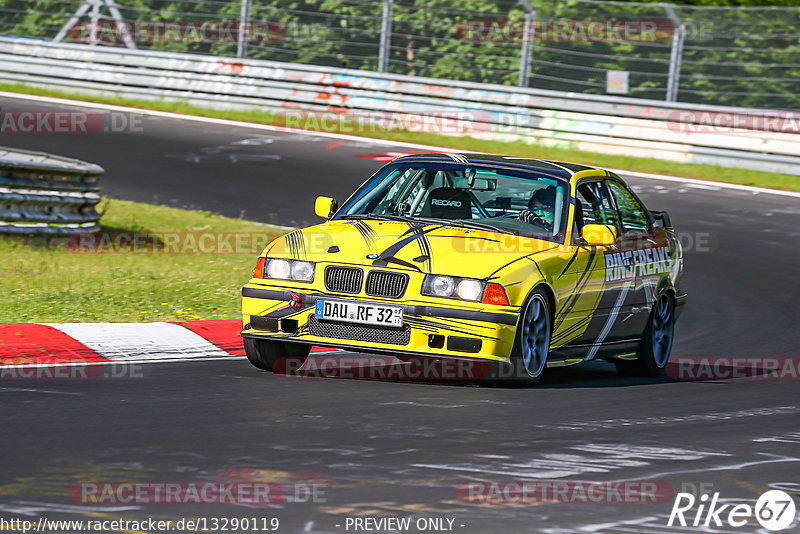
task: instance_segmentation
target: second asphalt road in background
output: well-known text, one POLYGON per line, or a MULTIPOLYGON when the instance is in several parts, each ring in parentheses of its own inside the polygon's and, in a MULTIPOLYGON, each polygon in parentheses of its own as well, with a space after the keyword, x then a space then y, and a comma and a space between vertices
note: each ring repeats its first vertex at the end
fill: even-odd
MULTIPOLYGON (((393 515, 423 514, 455 517, 460 532, 662 532, 671 504, 476 506, 460 501, 455 488, 466 479, 667 480, 677 491, 682 483, 708 483, 726 499, 753 500, 771 484, 796 482, 800 464, 790 438, 800 412, 798 381, 752 380, 693 382, 622 379, 603 363, 558 372, 535 389, 513 390, 339 380, 289 380, 258 372, 243 361, 153 365, 142 380, 2 385, 6 411, 3 446, 25 452, 0 462, 3 481, 21 480, 1 493, 0 510, 13 514, 24 508, 76 515, 64 503, 71 481, 126 476, 157 480, 208 479, 229 468, 257 468, 283 476, 300 471, 324 474, 330 481, 325 503, 297 503, 273 510, 289 531, 338 532, 343 517, 362 514, 393 515)), ((145 115, 138 130, 91 134, 4 134, 0 145, 46 151, 98 163, 108 170, 101 180, 104 193, 117 198, 210 210, 231 216, 286 225, 314 224, 313 201, 318 194, 343 199, 381 165, 380 154, 413 150, 366 141, 277 132, 145 115)), ((650 208, 668 210, 686 248, 683 287, 692 298, 677 328, 673 357, 795 357, 800 225, 800 203, 794 198, 676 182, 627 178, 650 208)), ((187 506, 132 508, 126 514, 173 516, 208 512, 187 506)), ((64 104, 3 98, 2 110, 65 109, 64 104)), ((215 515, 250 515, 251 510, 220 505, 215 515)))

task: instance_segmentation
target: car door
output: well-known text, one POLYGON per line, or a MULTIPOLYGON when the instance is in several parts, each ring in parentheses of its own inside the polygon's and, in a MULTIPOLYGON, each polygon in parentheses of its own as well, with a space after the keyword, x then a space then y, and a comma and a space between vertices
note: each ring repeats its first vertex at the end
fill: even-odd
POLYGON ((647 316, 657 296, 659 283, 668 270, 671 244, 668 235, 656 227, 650 214, 632 190, 620 181, 613 179, 608 182, 620 215, 623 233, 622 245, 627 250, 632 251, 636 274, 636 290, 635 295, 637 306, 634 311, 647 316))
POLYGON ((595 344, 606 325, 617 298, 618 288, 622 283, 630 281, 632 274, 623 271, 620 278, 609 290, 606 272, 607 255, 615 251, 618 246, 586 246, 580 235, 582 227, 587 224, 605 224, 619 229, 618 214, 609 191, 603 180, 594 178, 582 181, 577 186, 573 235, 573 252, 562 275, 556 279, 555 285, 560 297, 554 326, 553 345, 557 347, 563 345, 560 351, 570 355, 586 356, 588 346, 595 344))

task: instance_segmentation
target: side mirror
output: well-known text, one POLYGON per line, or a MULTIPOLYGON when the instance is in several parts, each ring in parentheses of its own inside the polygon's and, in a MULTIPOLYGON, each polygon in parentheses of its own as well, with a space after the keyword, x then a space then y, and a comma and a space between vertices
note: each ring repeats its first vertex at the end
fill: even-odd
POLYGON ((606 246, 613 245, 616 241, 616 229, 613 227, 608 225, 594 224, 588 224, 583 227, 582 234, 583 239, 589 246, 606 246))
POLYGON ((315 213, 316 215, 325 219, 329 219, 335 212, 338 206, 338 202, 334 199, 329 197, 321 196, 317 196, 315 203, 315 213))
POLYGON ((672 225, 670 215, 665 211, 658 211, 650 210, 650 212, 653 217, 658 225, 662 228, 668 230, 673 231, 674 229, 672 225))

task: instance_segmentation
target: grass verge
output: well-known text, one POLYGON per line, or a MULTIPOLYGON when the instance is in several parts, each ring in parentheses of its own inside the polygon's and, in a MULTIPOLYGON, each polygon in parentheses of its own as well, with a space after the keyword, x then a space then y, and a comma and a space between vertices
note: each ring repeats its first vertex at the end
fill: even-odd
POLYGON ((281 229, 254 222, 227 218, 202 211, 190 211, 105 198, 98 209, 103 212, 102 225, 108 242, 121 244, 120 251, 90 251, 76 242, 77 250, 61 246, 45 248, 6 237, 0 239, 0 321, 1 322, 146 322, 160 320, 240 319, 240 287, 249 279, 257 256, 266 242, 286 232, 281 229), (156 238, 171 246, 154 253, 146 244, 156 238), (130 240, 137 235, 143 244, 137 245, 130 240))
MULTIPOLYGON (((800 191, 800 176, 714 166, 677 163, 662 160, 603 154, 560 148, 550 148, 518 142, 510 143, 396 130, 371 129, 360 131, 359 136, 446 147, 467 151, 488 152, 589 164, 602 167, 668 175, 794 191, 800 191)), ((196 107, 185 103, 128 99, 124 98, 71 93, 16 84, 0 84, 0 90, 4 91, 57 97, 186 114, 281 126, 285 125, 285 117, 262 111, 227 111, 196 107)), ((324 131, 353 134, 355 128, 346 122, 324 131)))

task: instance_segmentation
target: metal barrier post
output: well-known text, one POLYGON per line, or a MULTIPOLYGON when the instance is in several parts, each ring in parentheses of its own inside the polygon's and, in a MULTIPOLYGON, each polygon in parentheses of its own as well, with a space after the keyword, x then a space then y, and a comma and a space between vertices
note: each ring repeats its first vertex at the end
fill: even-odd
POLYGON ((237 56, 239 58, 245 58, 247 51, 248 28, 250 15, 250 0, 241 0, 241 7, 239 29, 238 35, 237 56))
POLYGON ((382 16, 380 40, 378 64, 378 72, 388 72, 388 68, 390 51, 392 26, 393 8, 393 0, 384 0, 382 16))
POLYGON ((531 7, 527 0, 520 0, 526 11, 523 33, 523 38, 520 62, 520 68, 518 85, 522 87, 528 87, 531 56, 531 47, 533 42, 535 29, 536 14, 535 10, 531 7))
POLYGON ((677 101, 678 91, 683 49, 684 45, 685 26, 671 4, 662 3, 661 5, 674 27, 674 32, 671 49, 669 71, 667 84, 666 99, 667 102, 673 102, 677 101))

